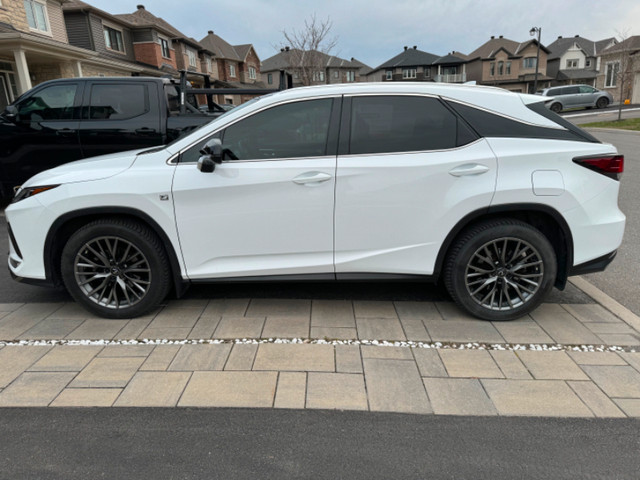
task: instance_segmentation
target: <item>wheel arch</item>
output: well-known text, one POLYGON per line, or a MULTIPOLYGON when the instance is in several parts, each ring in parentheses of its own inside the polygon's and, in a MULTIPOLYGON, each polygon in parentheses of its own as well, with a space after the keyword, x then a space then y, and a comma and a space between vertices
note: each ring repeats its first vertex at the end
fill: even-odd
POLYGON ((74 232, 79 228, 94 220, 111 217, 128 218, 141 222, 152 230, 160 239, 169 260, 171 270, 170 274, 174 284, 176 296, 180 297, 188 287, 188 282, 182 279, 180 272, 180 266, 177 255, 168 236, 162 227, 146 213, 136 209, 127 207, 92 207, 94 208, 81 209, 66 213, 56 219, 51 226, 46 236, 43 255, 45 274, 46 278, 55 286, 62 286, 62 280, 59 261, 65 244, 74 232))
POLYGON ((569 227, 566 221, 558 211, 546 205, 539 204, 519 203, 520 204, 498 205, 473 211, 461 219, 448 234, 443 243, 436 258, 434 273, 434 278, 439 279, 442 273, 443 267, 448 254, 455 241, 464 230, 482 221, 498 218, 514 218, 534 226, 544 234, 550 242, 556 254, 557 260, 557 274, 554 286, 562 291, 565 287, 569 272, 573 264, 573 238, 569 227))

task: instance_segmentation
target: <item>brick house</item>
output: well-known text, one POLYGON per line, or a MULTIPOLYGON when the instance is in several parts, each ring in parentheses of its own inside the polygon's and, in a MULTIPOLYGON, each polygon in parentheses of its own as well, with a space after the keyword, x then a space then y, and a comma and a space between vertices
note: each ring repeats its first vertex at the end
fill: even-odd
POLYGON ((600 67, 596 80, 596 88, 607 91, 612 94, 615 102, 629 100, 633 103, 640 103, 640 36, 632 36, 619 43, 601 51, 598 58, 600 67), (622 85, 623 91, 621 96, 620 90, 622 85), (620 82, 624 82, 623 86, 620 82))
MULTIPOLYGON (((479 84, 497 86, 516 92, 533 93, 534 82, 536 69, 536 59, 538 44, 536 38, 521 43, 507 39, 502 36, 496 37, 492 36, 488 41, 469 54, 466 68, 468 81, 475 81, 479 84)), ((553 79, 547 75, 547 57, 549 50, 540 44, 538 76, 538 89, 548 86, 553 79)))
POLYGON ((267 59, 262 62, 262 72, 268 87, 277 88, 279 84, 280 71, 285 71, 292 75, 294 87, 310 84, 314 85, 365 81, 365 73, 361 76, 362 72, 367 72, 370 67, 354 59, 348 60, 333 56, 317 51, 304 52, 287 47, 282 49, 279 53, 267 59), (305 82, 304 76, 309 77, 305 82))
MULTIPOLYGON (((198 42, 215 56, 217 68, 217 74, 215 78, 220 82, 224 82, 224 86, 243 88, 267 88, 262 80, 261 67, 261 62, 252 44, 246 44, 233 46, 217 35, 210 29, 207 35, 198 42)), ((218 98, 218 103, 241 104, 256 95, 225 95, 218 98)))
POLYGON ((411 47, 405 46, 402 52, 374 69, 367 76, 367 81, 424 81, 458 83, 466 81, 466 56, 458 52, 452 52, 444 56, 441 56, 420 50, 415 46, 411 47))
POLYGON ((595 87, 599 66, 597 59, 600 52, 616 43, 614 38, 605 39, 596 42, 576 35, 577 36, 564 38, 560 36, 552 43, 546 46, 550 52, 547 58, 547 76, 554 78, 553 85, 585 84, 595 87))

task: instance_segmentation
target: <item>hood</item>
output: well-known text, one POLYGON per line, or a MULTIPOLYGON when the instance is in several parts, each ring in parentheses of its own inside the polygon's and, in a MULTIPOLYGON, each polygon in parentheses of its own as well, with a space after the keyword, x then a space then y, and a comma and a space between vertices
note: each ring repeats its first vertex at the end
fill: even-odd
POLYGON ((83 182, 104 179, 118 174, 130 168, 134 162, 138 153, 148 149, 148 148, 131 151, 115 153, 72 162, 44 171, 32 177, 23 184, 23 187, 83 182))

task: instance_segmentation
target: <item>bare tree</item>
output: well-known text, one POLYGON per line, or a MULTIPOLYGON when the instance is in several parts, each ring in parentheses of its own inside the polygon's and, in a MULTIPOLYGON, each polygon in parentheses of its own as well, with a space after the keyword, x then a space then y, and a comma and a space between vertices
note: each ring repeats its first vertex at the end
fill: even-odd
POLYGON ((629 98, 631 90, 631 85, 633 73, 633 58, 631 57, 630 40, 628 33, 628 29, 622 32, 616 31, 619 38, 619 43, 615 48, 620 55, 618 71, 616 77, 619 88, 619 94, 618 121, 620 121, 622 117, 622 108, 625 99, 629 98))
POLYGON ((326 63, 327 57, 337 44, 337 37, 329 37, 332 26, 330 18, 319 21, 314 13, 309 19, 304 21, 304 27, 299 30, 283 30, 284 41, 281 45, 281 50, 287 58, 289 72, 301 83, 306 86, 319 82, 326 81, 326 63))

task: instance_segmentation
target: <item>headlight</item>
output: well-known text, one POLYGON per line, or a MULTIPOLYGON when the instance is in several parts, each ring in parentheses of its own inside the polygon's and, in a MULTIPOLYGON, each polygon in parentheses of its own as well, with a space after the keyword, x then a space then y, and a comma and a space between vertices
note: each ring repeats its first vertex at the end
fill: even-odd
POLYGON ((30 187, 22 188, 18 189, 11 203, 15 203, 38 194, 52 189, 57 187, 60 185, 49 185, 47 186, 42 186, 30 187))

